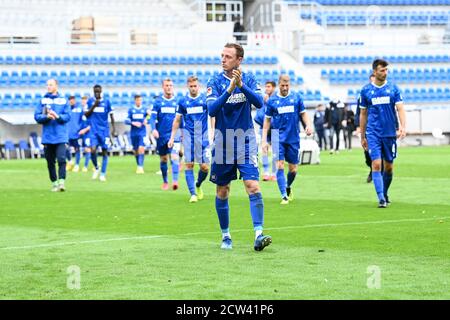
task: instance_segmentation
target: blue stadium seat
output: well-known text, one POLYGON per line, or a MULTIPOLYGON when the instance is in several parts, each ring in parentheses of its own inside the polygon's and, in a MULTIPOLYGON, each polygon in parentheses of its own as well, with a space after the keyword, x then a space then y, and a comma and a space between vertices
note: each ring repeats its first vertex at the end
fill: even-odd
POLYGON ((173 65, 177 65, 179 63, 178 58, 177 56, 171 56, 170 59, 170 64, 173 65))
POLYGON ((154 58, 153 56, 153 60, 152 63, 156 65, 160 65, 162 62, 161 57, 157 56, 155 56, 154 58))
POLYGON ((151 62, 151 58, 149 57, 150 58, 150 62, 148 64, 147 62, 147 58, 146 56, 144 60, 144 57, 140 56, 136 56, 135 59, 135 64, 138 65, 149 64, 153 63, 151 62))
POLYGON ((81 64, 86 65, 90 65, 91 63, 91 58, 88 56, 81 56, 81 64))
POLYGON ((118 60, 116 56, 109 56, 108 59, 108 64, 112 65, 116 65, 118 64, 118 60))
POLYGON ((9 65, 13 65, 15 63, 15 59, 11 56, 6 56, 5 59, 5 64, 9 65))
POLYGON ((117 59, 117 64, 122 65, 128 64, 127 63, 127 61, 125 57, 123 56, 119 56, 117 59))
POLYGON ((138 70, 135 70, 133 76, 133 81, 135 85, 142 85, 143 83, 142 72, 138 70))
POLYGON ((15 59, 15 64, 18 65, 23 65, 24 63, 24 58, 21 56, 16 56, 15 59))

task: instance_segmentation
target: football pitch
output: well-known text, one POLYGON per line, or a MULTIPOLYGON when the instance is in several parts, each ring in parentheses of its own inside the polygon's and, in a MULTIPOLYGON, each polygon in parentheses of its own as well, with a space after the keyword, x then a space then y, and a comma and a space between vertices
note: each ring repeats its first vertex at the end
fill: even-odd
POLYGON ((135 159, 131 156, 110 158, 107 183, 91 180, 91 173, 68 173, 66 193, 51 193, 45 160, 1 161, 0 167, 0 299, 450 299, 450 147, 411 147, 400 148, 390 192, 391 206, 386 209, 378 209, 373 185, 365 182, 368 171, 360 148, 335 155, 321 153, 321 165, 301 166, 293 187, 295 200, 287 206, 280 206, 280 197, 276 182, 261 182, 265 208, 265 233, 273 236, 273 243, 261 252, 253 251, 253 235, 248 198, 240 181, 233 181, 230 198, 230 225, 234 249, 226 252, 220 249, 221 236, 214 204, 214 185, 208 181, 204 182, 205 200, 190 205, 184 174, 180 173, 180 190, 162 192, 159 171, 159 159, 155 156, 146 156, 145 175, 135 175, 135 159))

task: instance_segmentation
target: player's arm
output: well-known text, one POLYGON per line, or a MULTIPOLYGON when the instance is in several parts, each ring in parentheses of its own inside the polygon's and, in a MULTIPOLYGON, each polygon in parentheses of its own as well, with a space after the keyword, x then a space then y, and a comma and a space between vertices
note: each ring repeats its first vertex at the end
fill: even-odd
POLYGON ((228 88, 221 94, 223 95, 218 96, 218 91, 214 83, 208 83, 208 93, 206 103, 207 103, 208 113, 210 117, 215 117, 217 114, 226 103, 226 102, 231 95, 235 88, 236 84, 234 77, 233 77, 228 88))
POLYGON ((240 69, 235 69, 237 70, 233 70, 233 78, 236 78, 235 82, 237 87, 242 91, 250 103, 256 107, 258 109, 262 107, 264 103, 264 100, 262 96, 258 91, 256 82, 252 80, 249 84, 249 86, 246 85, 242 80, 242 73, 240 69))
POLYGON ((403 139, 406 135, 406 113, 403 102, 398 102, 396 105, 397 113, 398 111, 399 123, 399 127, 398 131, 397 136, 399 139, 403 139))
POLYGON ((54 119, 53 116, 47 113, 43 104, 42 103, 38 103, 40 104, 35 108, 35 112, 34 117, 36 122, 40 124, 44 124, 50 121, 50 120, 54 119))
POLYGON ((301 114, 301 118, 303 121, 305 125, 305 131, 308 136, 312 134, 313 132, 313 131, 309 117, 306 111, 303 111, 301 114))
POLYGON ((149 123, 151 127, 153 137, 156 139, 160 138, 159 137, 159 133, 156 129, 156 125, 157 117, 158 113, 157 110, 153 109, 151 115, 150 120, 149 118, 149 123))
POLYGON ((182 115, 178 113, 177 113, 174 119, 172 126, 172 130, 170 138, 168 143, 168 147, 171 148, 173 147, 176 133, 179 128, 181 123, 181 119, 182 115))
POLYGON ((114 137, 118 136, 117 135, 116 129, 115 126, 114 114, 111 111, 110 115, 111 123, 112 132, 111 133, 113 136, 114 137))
POLYGON ((366 136, 366 128, 367 124, 368 112, 367 108, 363 107, 360 107, 360 115, 359 119, 361 134, 361 143, 362 147, 366 150, 368 150, 368 148, 366 136))
POLYGON ((95 101, 84 114, 87 117, 91 116, 91 115, 94 111, 95 108, 99 105, 100 101, 101 100, 97 99, 95 101))
POLYGON ((63 110, 60 114, 57 114, 55 111, 54 114, 55 118, 58 123, 63 124, 69 122, 71 117, 71 109, 69 103, 66 103, 63 110))
POLYGON ((268 145, 267 141, 268 131, 270 129, 271 123, 271 117, 266 115, 264 118, 262 133, 262 140, 261 144, 263 152, 267 153, 268 151, 268 145))

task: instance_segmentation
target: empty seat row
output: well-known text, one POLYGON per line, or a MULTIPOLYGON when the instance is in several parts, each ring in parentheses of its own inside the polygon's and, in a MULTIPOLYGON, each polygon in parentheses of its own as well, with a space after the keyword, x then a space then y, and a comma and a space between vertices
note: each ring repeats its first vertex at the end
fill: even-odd
MULTIPOLYGON (((364 25, 369 24, 392 25, 447 25, 449 21, 449 12, 426 11, 396 12, 398 11, 385 11, 381 14, 373 14, 363 11, 347 11, 335 12, 329 11, 320 13, 314 16, 316 23, 320 25, 326 24, 327 25, 364 25)), ((311 15, 305 12, 300 18, 307 19, 311 19, 311 15)))
MULTIPOLYGON (((408 103, 431 102, 450 101, 450 88, 427 88, 429 89, 423 88, 420 89, 416 88, 411 89, 407 88, 402 91, 402 96, 404 100, 408 103)), ((348 96, 354 99, 359 95, 360 91, 358 90, 348 89, 348 96)))
MULTIPOLYGON (((0 65, 219 65, 221 61, 220 57, 216 56, 213 57, 209 56, 89 56, 85 55, 81 56, 15 56, 9 55, 7 56, 0 56, 0 65)), ((245 64, 277 64, 279 59, 275 56, 249 56, 245 58, 245 64)))
MULTIPOLYGON (((303 60, 304 64, 371 64, 375 58, 379 58, 374 56, 305 56, 303 60)), ((391 63, 446 63, 450 62, 450 58, 448 54, 441 55, 392 55, 381 57, 391 63)))
POLYGON ((439 5, 448 5, 448 0, 316 0, 314 1, 322 5, 339 6, 337 5, 346 6, 358 6, 381 5, 387 5, 398 6, 409 5, 420 6, 424 5, 428 6, 439 5))
MULTIPOLYGON (((5 94, 0 97, 0 109, 30 109, 35 107, 43 96, 41 93, 36 94, 26 93, 24 94, 5 94)), ((158 95, 163 95, 162 91, 148 91, 143 92, 105 92, 103 96, 105 99, 109 99, 114 106, 121 107, 128 107, 134 104, 134 97, 137 93, 142 96, 145 104, 149 104, 154 97, 158 95)), ((317 101, 323 99, 320 90, 300 90, 296 92, 302 94, 304 101, 317 101)), ((73 94, 79 102, 82 96, 89 96, 89 93, 73 92, 67 92, 63 95, 67 98, 73 94)), ((177 98, 183 96, 187 93, 185 90, 179 90, 176 93, 177 98)))
MULTIPOLYGON (((217 71, 212 72, 208 70, 204 71, 200 70, 196 71, 173 70, 169 71, 164 70, 160 71, 156 70, 152 71, 133 71, 112 70, 108 71, 88 71, 90 72, 82 71, 50 71, 52 72, 43 71, 39 72, 35 71, 27 72, 29 71, 11 71, 13 72, 3 71, 0 75, 0 87, 31 86, 43 86, 49 78, 56 78, 61 86, 77 86, 92 85, 98 83, 113 86, 137 86, 141 85, 148 86, 158 86, 164 78, 171 78, 175 84, 182 84, 186 83, 187 77, 191 75, 196 75, 202 83, 206 84, 209 78, 219 72, 217 71)), ((254 73, 258 81, 262 82, 274 80, 276 81, 280 75, 280 71, 276 70, 255 70, 254 73)), ((296 76, 294 71, 291 69, 288 73, 291 77, 293 84, 303 85, 303 78, 300 76, 296 76)))
MULTIPOLYGON (((440 82, 450 82, 450 68, 434 68, 430 69, 395 69, 389 72, 389 78, 393 81, 401 83, 410 82, 421 82, 425 83, 440 82)), ((337 69, 339 70, 322 70, 321 75, 323 79, 328 79, 331 84, 341 84, 364 83, 368 81, 368 78, 372 72, 371 70, 352 70, 346 69, 348 70, 337 69)))

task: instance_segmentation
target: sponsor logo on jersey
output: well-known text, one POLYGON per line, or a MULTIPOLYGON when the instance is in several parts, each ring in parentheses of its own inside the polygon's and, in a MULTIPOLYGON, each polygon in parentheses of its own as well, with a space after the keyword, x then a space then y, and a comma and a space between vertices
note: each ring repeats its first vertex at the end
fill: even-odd
POLYGON ((371 99, 372 103, 372 105, 389 104, 390 102, 390 96, 385 96, 383 97, 379 97, 373 98, 371 99))
POLYGON ((229 97, 226 103, 233 104, 241 103, 246 101, 247 100, 244 93, 237 93, 239 94, 234 94, 229 97))
POLYGON ((278 107, 277 110, 279 114, 293 113, 294 111, 294 105, 288 105, 290 106, 286 106, 278 107))
POLYGON ((190 114, 196 114, 203 113, 203 108, 202 106, 198 106, 196 107, 191 107, 186 109, 187 113, 190 114))
POLYGON ((98 113, 103 113, 105 112, 105 108, 103 107, 96 107, 93 112, 98 113))
POLYGON ((144 114, 140 113, 136 113, 138 114, 133 114, 133 119, 142 119, 144 118, 144 114))
POLYGON ((161 113, 173 113, 171 114, 175 113, 175 108, 171 107, 162 107, 161 109, 161 113))

